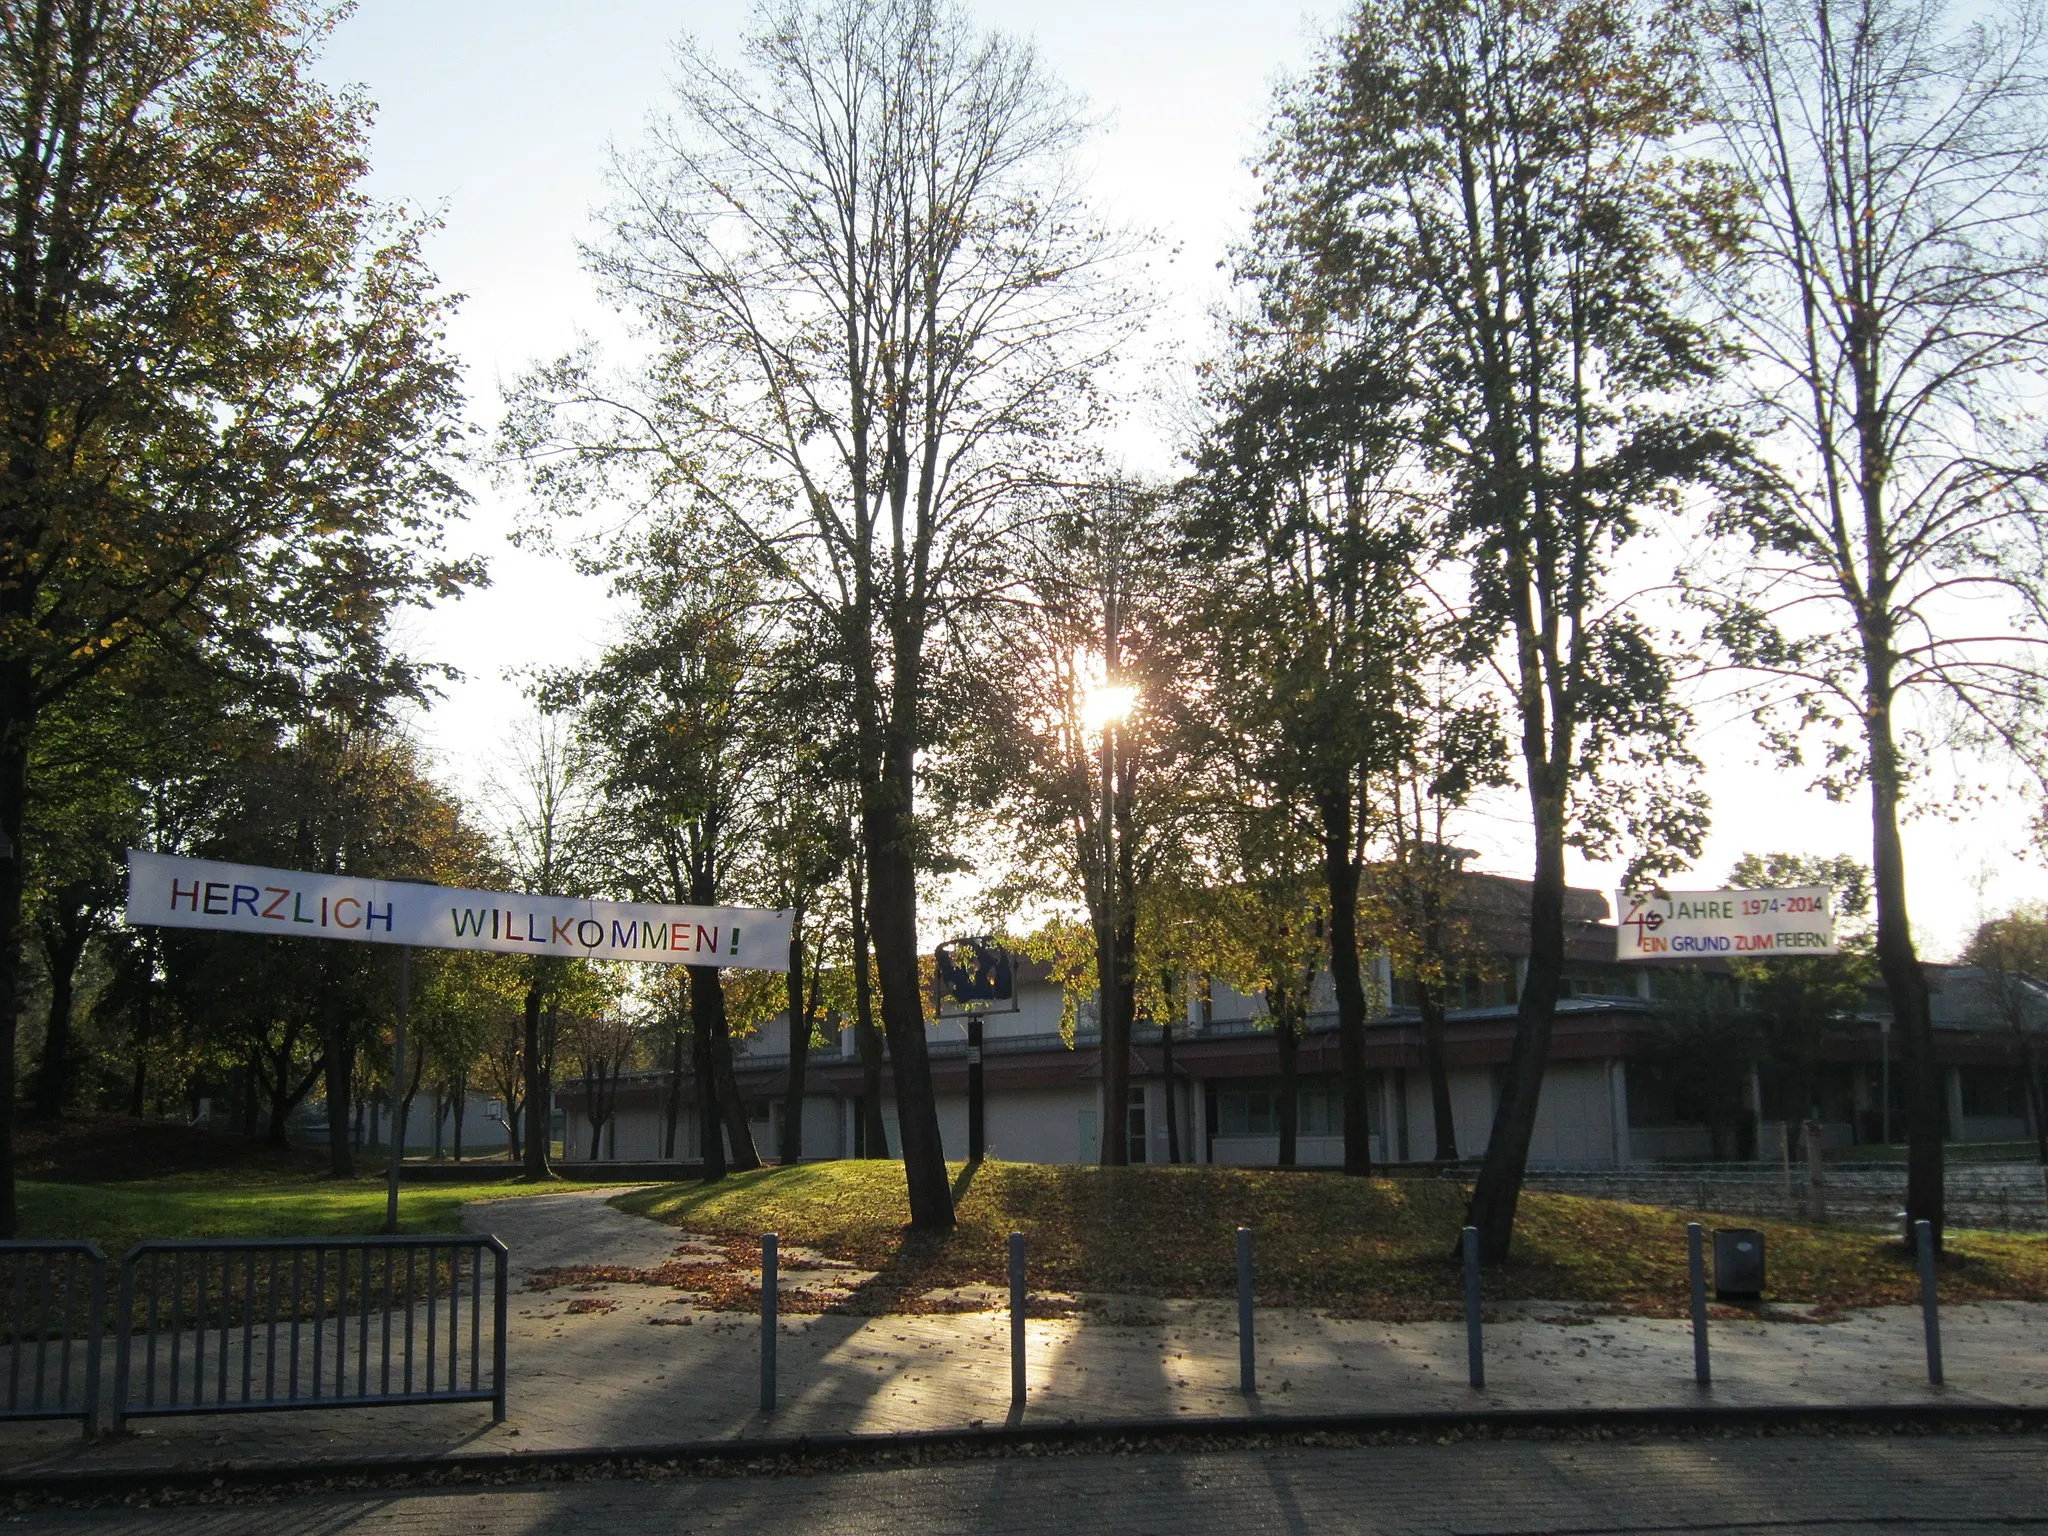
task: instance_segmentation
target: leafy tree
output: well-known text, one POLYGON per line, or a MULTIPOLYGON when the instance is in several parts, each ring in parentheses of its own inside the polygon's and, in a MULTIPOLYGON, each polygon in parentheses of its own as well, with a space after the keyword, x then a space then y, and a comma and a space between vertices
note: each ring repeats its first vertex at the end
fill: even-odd
MULTIPOLYGON (((415 747, 387 729, 325 717, 266 740, 252 734, 202 778, 175 787, 181 804, 155 831, 159 851, 359 877, 469 885, 490 856, 485 835, 466 820, 461 807, 427 777, 415 747)), ((331 1170, 344 1178, 355 1171, 349 1125, 363 1052, 393 1015, 396 973, 390 954, 374 946, 168 929, 160 938, 170 985, 188 1017, 214 1022, 232 1034, 231 1057, 248 1064, 268 1103, 270 1137, 281 1144, 288 1112, 324 1081, 331 1170)))
POLYGON ((1399 366, 1410 440, 1444 488, 1468 598, 1460 652, 1497 672, 1529 802, 1535 852, 1529 962, 1495 1121, 1468 1213, 1489 1264, 1507 1256, 1564 964, 1564 848, 1574 842, 1597 857, 1631 846, 1639 870, 1675 867, 1696 850, 1705 823, 1667 662, 1646 624, 1605 591, 1616 556, 1652 508, 1676 509, 1682 488, 1715 475, 1735 445, 1690 403, 1719 361, 1706 331, 1683 315, 1674 292, 1675 256, 1694 250, 1725 223, 1719 192, 1668 144, 1691 127, 1690 82, 1670 28, 1682 17, 1608 0, 1536 6, 1521 0, 1388 0, 1363 6, 1326 61, 1284 107, 1261 216, 1267 248, 1292 253, 1290 305, 1385 351, 1399 366))
MULTIPOLYGON (((735 565, 695 561, 664 531, 615 555, 617 582, 637 606, 621 637, 588 672, 551 677, 544 693, 551 702, 576 710, 580 737, 603 784, 601 843, 613 850, 606 878, 635 898, 714 906, 734 898, 734 881, 769 816, 766 779, 768 752, 759 730, 769 689, 772 612, 761 601, 758 580, 735 565)), ((707 1180, 723 1176, 727 1145, 742 1172, 760 1165, 731 1064, 731 1025, 725 983, 716 965, 688 966, 694 1068, 702 1114, 702 1160, 707 1180)))
POLYGON ((1235 755, 1275 797, 1302 807, 1320 847, 1344 1089, 1345 1171, 1365 1175, 1371 1168, 1365 1038, 1367 1002, 1358 926, 1371 780, 1398 759, 1413 656, 1421 643, 1410 576, 1419 541, 1414 494, 1404 483, 1396 392, 1378 348, 1346 347, 1323 330, 1329 316, 1319 305, 1305 312, 1284 272, 1292 270, 1283 227, 1267 226, 1282 250, 1251 254, 1247 274, 1261 279, 1262 320, 1241 330, 1239 374, 1225 398, 1223 419, 1202 462, 1204 484, 1190 525, 1203 555, 1224 563, 1198 621, 1211 637, 1216 724, 1245 738, 1235 755))
MULTIPOLYGON (((560 715, 544 709, 529 722, 525 737, 516 743, 514 781, 497 789, 501 810, 500 844, 522 891, 549 896, 591 895, 599 876, 594 830, 594 765, 586 747, 560 715)), ((520 1095, 525 1118, 524 1169, 527 1178, 547 1178, 550 1173, 552 1082, 562 994, 580 980, 580 963, 564 957, 535 955, 525 961, 527 975, 523 1003, 523 1039, 518 1055, 524 1078, 520 1095)))
POLYGON ((1087 224, 1068 162, 1083 123, 1025 46, 975 33, 959 9, 933 0, 778 0, 758 11, 742 69, 684 47, 675 110, 643 155, 618 163, 619 216, 594 262, 607 290, 642 319, 654 354, 641 376, 613 385, 583 356, 540 371, 525 383, 508 436, 546 496, 581 506, 605 475, 631 477, 638 494, 709 520, 813 613, 849 686, 867 920, 890 1054, 913 1226, 950 1228, 953 1217, 921 1017, 917 912, 919 754, 941 727, 933 694, 959 620, 1004 583, 1006 531, 1019 510, 1014 488, 1057 458, 1085 409, 1088 380, 1120 336, 1100 323, 1128 307, 1100 276, 1112 249, 1087 224))
POLYGON ((2048 526, 2041 509, 2048 468, 2033 402, 2048 351, 2048 91, 2038 7, 1964 7, 1885 0, 1734 0, 1713 6, 1713 108, 1727 160, 1748 193, 1743 259, 1719 269, 1715 291, 1750 360, 1743 376, 1772 435, 1773 493, 1735 506, 1721 524, 1747 547, 1739 569, 1702 586, 1721 642, 1759 681, 1757 711, 1781 760, 1796 765, 1817 744, 1819 784, 1835 799, 1866 788, 1871 802, 1877 960, 1906 1051, 1907 1215, 1943 1231, 1941 1092, 1926 980, 1912 939, 1899 822, 1929 749, 1939 737, 2009 750, 2037 780, 2048 773, 2041 646, 2048 641, 2048 526))
POLYGON ((1451 846, 1452 824, 1478 789, 1505 787, 1507 751, 1493 711, 1484 703, 1455 695, 1441 669, 1407 694, 1398 744, 1389 761, 1367 778, 1367 830, 1384 857, 1367 869, 1361 904, 1363 925, 1385 950, 1395 975, 1415 982, 1426 1069, 1431 1091, 1436 1159, 1449 1162, 1458 1156, 1446 1053, 1447 1007, 1451 987, 1470 978, 1487 980, 1496 962, 1471 924, 1463 851, 1451 846))
POLYGON ((2048 1093, 2042 1081, 2041 1038, 2048 1021, 2048 906, 2030 902, 1980 924, 1961 958, 1983 972, 1992 1002, 2020 1049, 2039 1162, 2048 1171, 2048 1093))
MULTIPOLYGON (((1129 1095, 1132 1031, 1152 972, 1142 959, 1141 921, 1153 903, 1154 887, 1187 857, 1191 764, 1176 702, 1183 685, 1169 640, 1178 581, 1167 498, 1155 489, 1113 483, 1072 487, 1036 526, 1020 555, 1010 602, 992 616, 990 651, 1003 657, 958 705, 973 758, 935 799, 957 793, 978 811, 993 811, 1009 837, 1000 854, 1007 872, 988 904, 1005 918, 1027 905, 1081 901, 1088 915, 1094 952, 1083 965, 1070 953, 1060 968, 1064 980, 1095 992, 1104 1125, 1114 1126, 1129 1095)), ((1098 1140, 1101 1163, 1119 1166, 1129 1160, 1126 1138, 1106 1133, 1098 1140)))
MULTIPOLYGON (((454 1159, 462 1160, 467 1102, 471 1086, 480 1071, 489 1079, 485 1060, 496 1037, 515 1025, 524 1026, 517 959, 479 952, 441 951, 417 954, 408 1032, 422 1068, 431 1074, 435 1096, 435 1153, 440 1154, 444 1118, 451 1122, 454 1159)), ((465 883, 489 885, 487 878, 465 883)))
POLYGON ((1738 977, 1684 967, 1659 972, 1660 1011, 1650 1025, 1644 1045, 1644 1062, 1662 1073, 1678 1095, 1680 1116, 1695 1115, 1707 1126, 1711 1153, 1716 1158, 1754 1156, 1749 1100, 1752 1071, 1775 1039, 1783 1044, 1782 1015, 1772 998, 1755 1007, 1741 996, 1738 977))
MULTIPOLYGON (((0 1084, 0 1104, 13 1102, 26 816, 38 729, 47 712, 133 651, 159 647, 248 655, 270 653, 293 631, 307 644, 344 632, 388 604, 451 591, 476 573, 432 557, 438 527, 460 497, 443 466, 456 434, 457 373, 440 348, 443 308, 418 258, 419 228, 390 218, 362 195, 367 107, 312 80, 309 61, 334 15, 278 0, 53 0, 8 8, 0 36, 0 195, 10 234, 0 266, 0 724, 0 1084), (343 610, 333 595, 368 574, 373 610, 343 610)), ((10 1122, 0 1115, 0 1236, 15 1233, 10 1122)))

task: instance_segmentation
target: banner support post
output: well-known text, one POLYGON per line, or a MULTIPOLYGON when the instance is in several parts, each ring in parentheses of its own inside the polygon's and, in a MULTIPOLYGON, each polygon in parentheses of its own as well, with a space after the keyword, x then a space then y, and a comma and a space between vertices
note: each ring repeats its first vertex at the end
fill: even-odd
POLYGON ((410 945, 400 948, 393 1064, 394 1069, 386 1212, 384 1231, 393 1235, 399 1230, 399 1184, 405 1141, 405 1107, 404 1103, 410 976, 412 949, 410 945))

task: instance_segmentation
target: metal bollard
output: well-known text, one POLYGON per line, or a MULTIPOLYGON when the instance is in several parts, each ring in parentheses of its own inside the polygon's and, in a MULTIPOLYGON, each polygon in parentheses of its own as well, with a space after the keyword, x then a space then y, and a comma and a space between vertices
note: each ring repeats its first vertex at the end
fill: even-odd
POLYGON ((1485 1382, 1481 1325, 1478 1238, 1476 1227, 1466 1226, 1462 1235, 1468 1354, 1468 1373, 1470 1385, 1475 1389, 1483 1389, 1485 1382))
POLYGON ((778 1299, 778 1234, 768 1233, 761 1238, 761 1299, 760 1407, 763 1414, 775 1411, 777 1394, 777 1368, 776 1355, 778 1299))
POLYGON ((1011 1379, 1013 1412, 1021 1412, 1026 1400, 1026 1246, 1024 1234, 1012 1232, 1009 1238, 1009 1263, 1011 1326, 1011 1379))
POLYGON ((1703 1228, 1699 1222, 1690 1222, 1686 1228, 1689 1266, 1694 1357, 1696 1384, 1703 1389, 1711 1385, 1705 1269, 1703 1250, 1703 1228))
POLYGON ((1928 1377, 1931 1384, 1942 1385, 1944 1381, 1938 1311, 1938 1300, 1931 1223, 1925 1219, 1915 1221, 1914 1226, 1921 1282, 1923 1316, 1928 1377))
POLYGON ((1253 1271, 1252 1230, 1248 1227, 1238 1227, 1236 1234, 1238 1317, 1240 1352, 1240 1392, 1247 1397, 1255 1394, 1255 1349, 1252 1277, 1253 1271))

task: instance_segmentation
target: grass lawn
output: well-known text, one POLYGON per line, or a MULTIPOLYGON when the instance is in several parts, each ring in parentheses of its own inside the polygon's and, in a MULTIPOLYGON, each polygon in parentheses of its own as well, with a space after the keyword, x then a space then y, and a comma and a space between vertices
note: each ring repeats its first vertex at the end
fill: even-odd
MULTIPOLYGON (((157 1178, 91 1184, 23 1180, 18 1186, 22 1232, 28 1238, 88 1238, 114 1259, 137 1239, 352 1235, 380 1233, 386 1208, 386 1187, 381 1177, 339 1181, 302 1173, 280 1174, 265 1169, 174 1173, 157 1178)), ((559 1192, 576 1186, 557 1183, 482 1182, 434 1185, 401 1184, 400 1223, 403 1232, 450 1233, 461 1231, 459 1208, 465 1201, 559 1192)))
MULTIPOLYGON (((1464 1188, 1444 1180, 1351 1180, 1337 1175, 1199 1167, 1114 1169, 985 1163, 960 1192, 965 1169, 955 1164, 958 1228, 943 1236, 908 1233, 902 1169, 889 1161, 843 1161, 735 1175, 718 1184, 655 1186, 615 1197, 618 1207, 698 1233, 743 1239, 767 1231, 879 1276, 865 1288, 861 1310, 920 1310, 919 1297, 938 1286, 1007 1284, 1007 1233, 1026 1233, 1033 1289, 1161 1297, 1219 1297, 1234 1294, 1234 1229, 1242 1223, 1256 1231, 1257 1294, 1262 1305, 1298 1305, 1391 1320, 1458 1314, 1460 1273, 1450 1256, 1462 1218, 1464 1188)), ((1531 1190, 1522 1196, 1512 1261, 1485 1281, 1489 1300, 1540 1299, 1669 1316, 1686 1305, 1685 1213, 1531 1190)), ((1824 1316, 1848 1307, 1917 1301, 1917 1274, 1898 1241, 1867 1231, 1710 1216, 1705 1224, 1753 1226, 1765 1231, 1770 1301, 1818 1304, 1824 1316)), ((1960 1232, 1950 1236, 1941 1281, 1944 1299, 2048 1299, 2048 1238, 1960 1232)))

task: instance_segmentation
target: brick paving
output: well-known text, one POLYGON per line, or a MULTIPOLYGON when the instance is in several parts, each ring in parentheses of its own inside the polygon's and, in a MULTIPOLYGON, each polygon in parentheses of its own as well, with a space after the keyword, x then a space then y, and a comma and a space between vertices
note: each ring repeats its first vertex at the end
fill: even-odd
MULTIPOLYGON (((1008 1318, 998 1311, 949 1316, 790 1316, 781 1324, 779 1410, 764 1416, 757 1407, 758 1320, 702 1310, 674 1291, 624 1284, 586 1292, 520 1290, 525 1272, 564 1263, 654 1264, 674 1250, 680 1234, 608 1208, 601 1190, 472 1206, 475 1224, 500 1233, 514 1254, 509 1422, 493 1427, 487 1409, 464 1406, 262 1414, 137 1422, 129 1434, 88 1447, 70 1424, 0 1426, 0 1472, 268 1463, 600 1446, 625 1448, 729 1438, 991 1426, 1009 1418, 1008 1318), (595 1300, 611 1309, 570 1313, 569 1302, 595 1300)), ((1028 1423, 1439 1409, 1953 1402, 2048 1404, 2048 1306, 1976 1303, 1944 1310, 1947 1388, 1926 1385, 1918 1312, 1887 1308, 1830 1324, 1743 1321, 1714 1323, 1715 1387, 1705 1394, 1692 1385, 1690 1331, 1682 1321, 1575 1315, 1540 1305, 1487 1329, 1487 1391, 1466 1386, 1463 1331, 1457 1323, 1391 1325, 1283 1309, 1260 1313, 1258 1395, 1239 1396, 1234 1311, 1228 1304, 1125 1301, 1083 1315, 1030 1321, 1028 1423)))
POLYGON ((787 1530, 818 1536, 886 1530, 901 1536, 969 1530, 987 1536, 1065 1536, 1076 1529, 1113 1533, 1274 1532, 1458 1533, 1775 1532, 1815 1533, 2048 1531, 2048 1438, 2032 1435, 1886 1437, 1850 1435, 1612 1442, 1562 1441, 1004 1459, 802 1476, 599 1481, 508 1488, 430 1489, 311 1495, 282 1500, 164 1508, 22 1509, 12 1516, 22 1529, 107 1532, 111 1536, 461 1536, 599 1530, 610 1536, 787 1530))

